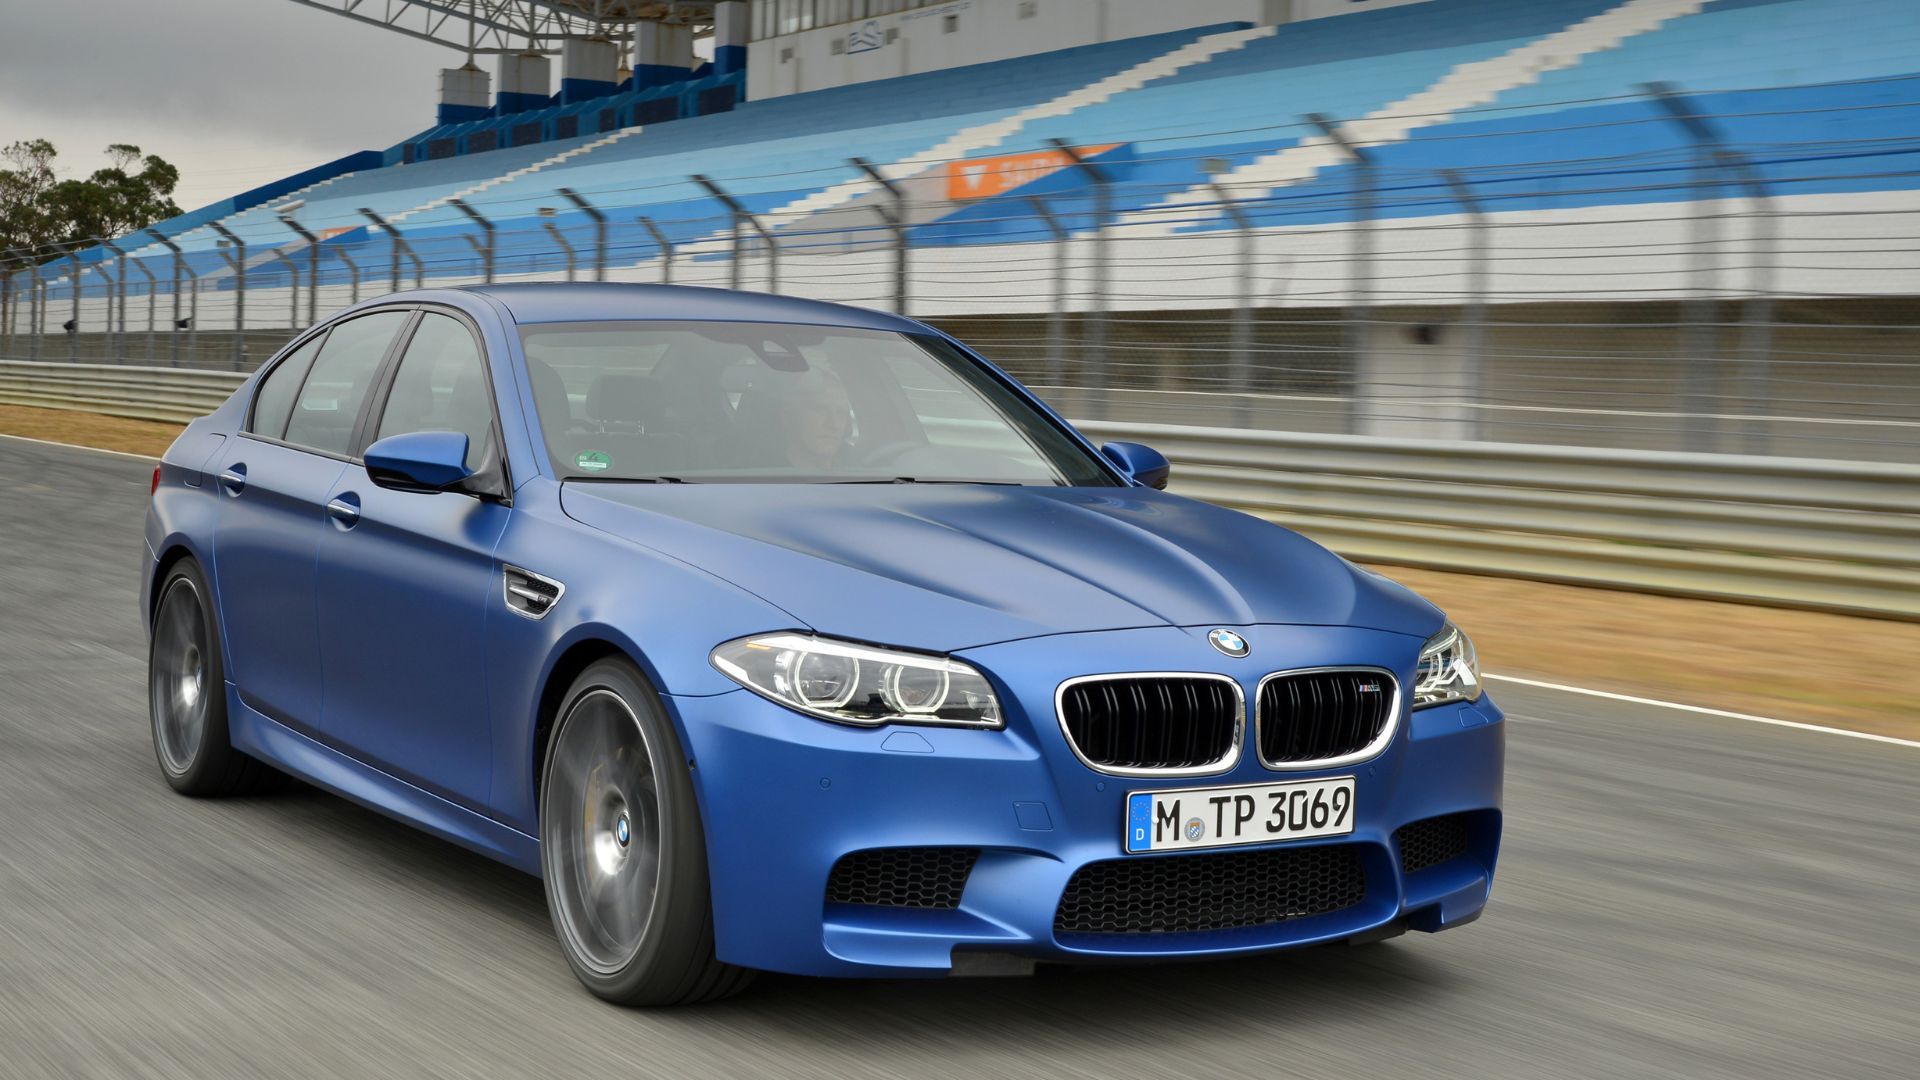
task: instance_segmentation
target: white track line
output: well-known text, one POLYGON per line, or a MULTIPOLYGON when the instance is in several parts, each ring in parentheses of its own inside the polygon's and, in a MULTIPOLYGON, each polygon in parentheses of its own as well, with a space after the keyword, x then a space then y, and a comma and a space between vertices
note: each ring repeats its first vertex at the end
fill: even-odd
POLYGON ((0 438, 41 445, 108 454, 152 462, 160 461, 157 457, 83 445, 0 433, 0 438))
MULTIPOLYGON (((1499 674, 1483 673, 1485 679, 1606 699, 1820 733, 1836 735, 1916 748, 1920 748, 1920 741, 1704 707, 1499 674)), ((159 460, 150 456, 1 433, 0 438, 63 448, 96 452, 148 461, 159 460)))
POLYGON ((1486 673, 1482 676, 1487 679, 1564 692, 1706 715, 1911 747, 1920 748, 1920 740, 1912 740, 1858 731, 1780 719, 1578 687, 1518 677, 1486 673))

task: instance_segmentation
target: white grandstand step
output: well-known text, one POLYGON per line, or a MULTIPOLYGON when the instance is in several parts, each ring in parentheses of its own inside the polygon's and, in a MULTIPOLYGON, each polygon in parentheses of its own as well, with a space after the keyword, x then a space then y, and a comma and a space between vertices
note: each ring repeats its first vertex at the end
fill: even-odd
MULTIPOLYGON (((993 121, 960 130, 932 148, 902 160, 881 166, 881 172, 891 180, 905 179, 943 161, 953 160, 996 146, 1030 122, 1066 114, 1141 87, 1150 82, 1240 48, 1251 41, 1276 34, 1278 26, 1266 26, 1207 35, 1064 94, 993 121)), ((863 177, 831 186, 771 211, 776 216, 812 213, 831 209, 845 203, 876 186, 863 177)))
POLYGON ((388 220, 397 222, 417 214, 450 204, 453 199, 467 200, 486 190, 561 164, 629 137, 639 135, 645 129, 642 125, 623 129, 473 185, 388 216, 388 220))
MULTIPOLYGON (((1544 73, 1576 65, 1588 55, 1616 47, 1626 39, 1658 29, 1667 22, 1701 11, 1707 0, 1628 0, 1616 6, 1554 33, 1515 48, 1495 58, 1458 65, 1432 85, 1362 117, 1341 123, 1342 134, 1362 145, 1377 145, 1402 140, 1419 127, 1445 123, 1462 110, 1492 102, 1503 92, 1535 82, 1544 73)), ((1304 182, 1326 168, 1344 163, 1344 155, 1332 141, 1316 134, 1285 149, 1255 159, 1214 179, 1223 186, 1252 193, 1304 182)), ((1218 199, 1210 185, 1199 185, 1174 193, 1153 206, 1121 216, 1118 224, 1139 226, 1148 231, 1171 231, 1175 224, 1165 222, 1165 210, 1213 203, 1218 199)))

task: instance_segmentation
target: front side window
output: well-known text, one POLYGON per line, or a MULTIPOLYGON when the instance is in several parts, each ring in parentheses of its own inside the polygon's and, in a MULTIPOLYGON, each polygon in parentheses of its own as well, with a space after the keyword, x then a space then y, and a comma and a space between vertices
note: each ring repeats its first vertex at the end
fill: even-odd
POLYGON ((332 327, 294 405, 284 438, 291 444, 344 456, 351 452, 352 433, 362 406, 393 337, 410 315, 408 311, 384 311, 354 318, 332 327))
POLYGON ((937 337, 851 329, 756 323, 633 322, 523 326, 522 338, 541 428, 555 469, 562 478, 674 480, 693 482, 923 482, 1103 486, 1115 484, 1112 474, 1068 434, 966 355, 937 337))
POLYGON ((480 349, 465 325, 455 318, 430 312, 423 315, 402 356, 375 436, 376 440, 394 435, 422 431, 455 431, 468 436, 467 468, 477 474, 490 459, 492 449, 493 413, 480 349))

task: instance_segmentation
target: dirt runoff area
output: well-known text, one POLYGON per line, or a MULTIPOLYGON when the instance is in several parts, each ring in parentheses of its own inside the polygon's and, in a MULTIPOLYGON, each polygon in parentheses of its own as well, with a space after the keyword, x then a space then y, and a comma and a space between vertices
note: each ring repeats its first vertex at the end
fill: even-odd
MULTIPOLYGON (((1415 589, 1445 609, 1474 639, 1487 671, 1906 738, 1920 738, 1920 706, 1910 661, 1920 657, 1920 624, 1380 565, 1377 570, 1415 589)), ((178 426, 77 412, 0 405, 0 433, 148 455, 160 454, 179 431, 178 426)))

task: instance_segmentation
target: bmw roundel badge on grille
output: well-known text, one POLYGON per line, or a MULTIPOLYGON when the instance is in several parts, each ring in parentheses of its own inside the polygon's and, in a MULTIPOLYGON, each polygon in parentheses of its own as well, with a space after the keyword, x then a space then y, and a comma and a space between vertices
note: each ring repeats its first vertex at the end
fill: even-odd
POLYGON ((1250 650, 1249 644, 1241 635, 1226 629, 1213 629, 1208 636, 1209 642, 1219 651, 1228 656, 1237 658, 1247 656, 1250 650))

